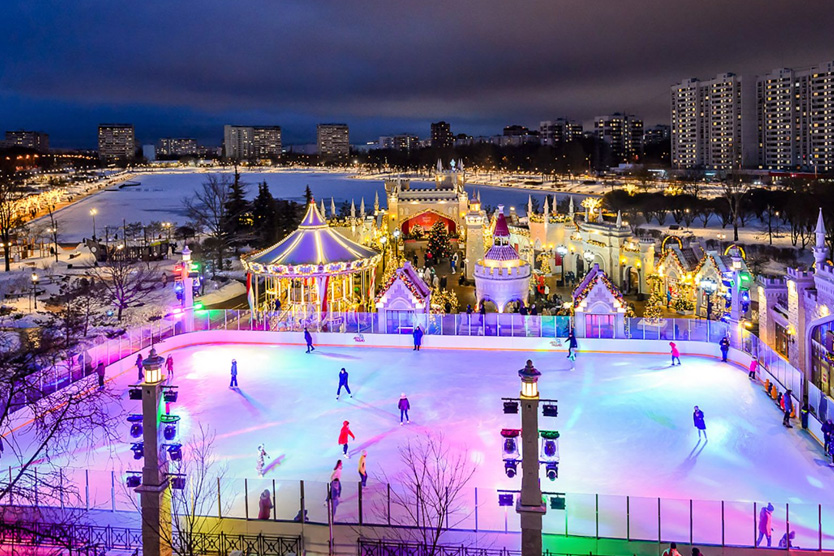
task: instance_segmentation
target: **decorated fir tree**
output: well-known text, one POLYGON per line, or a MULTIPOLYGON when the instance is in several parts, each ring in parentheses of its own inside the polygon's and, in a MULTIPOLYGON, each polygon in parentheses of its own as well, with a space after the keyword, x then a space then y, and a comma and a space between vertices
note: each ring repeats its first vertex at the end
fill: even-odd
POLYGON ((674 297, 672 305, 675 310, 681 313, 694 310, 694 303, 692 300, 694 296, 694 289, 692 285, 685 282, 678 283, 677 289, 674 293, 674 297))
POLYGON ((433 264, 437 264, 443 259, 449 257, 451 249, 448 233, 443 222, 437 221, 429 231, 427 237, 427 251, 431 256, 431 260, 433 264))
POLYGON ((665 305, 665 300, 661 291, 661 278, 656 274, 651 274, 647 279, 648 285, 651 293, 644 310, 644 317, 648 319, 658 319, 662 317, 662 310, 665 305))

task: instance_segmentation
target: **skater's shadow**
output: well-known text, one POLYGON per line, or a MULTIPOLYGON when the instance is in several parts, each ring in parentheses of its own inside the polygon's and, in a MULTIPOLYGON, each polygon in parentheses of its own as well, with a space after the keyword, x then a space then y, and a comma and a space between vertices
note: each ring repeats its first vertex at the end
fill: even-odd
POLYGON ((327 358, 337 360, 358 360, 362 359, 358 356, 349 355, 345 354, 337 353, 323 352, 319 352, 317 349, 314 353, 327 358))
POLYGON ((249 411, 253 416, 259 416, 266 411, 266 407, 255 399, 244 392, 239 388, 233 388, 232 390, 236 393, 242 398, 243 404, 249 411))
POLYGON ((360 454, 363 449, 367 449, 377 444, 391 434, 396 429, 392 429, 374 436, 360 444, 356 449, 349 450, 349 455, 353 456, 357 454, 360 454))
POLYGON ((699 437, 698 441, 684 461, 676 468, 675 473, 676 478, 679 479, 687 477, 694 467, 699 456, 706 446, 708 442, 708 438, 703 440, 699 437))
POLYGON ((283 454, 270 461, 264 468, 263 471, 264 476, 283 462, 286 456, 283 454))
POLYGON ((360 401, 353 397, 353 403, 358 406, 362 409, 376 414, 381 417, 385 418, 386 420, 391 419, 398 419, 398 413, 393 410, 385 410, 378 407, 370 404, 366 402, 360 401))

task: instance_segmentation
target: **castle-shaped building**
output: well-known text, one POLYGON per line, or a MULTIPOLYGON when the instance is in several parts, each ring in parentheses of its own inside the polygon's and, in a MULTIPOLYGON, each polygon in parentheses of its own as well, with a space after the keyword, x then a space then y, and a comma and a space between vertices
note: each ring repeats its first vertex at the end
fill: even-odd
POLYGON ((826 232, 821 209, 815 230, 815 244, 813 252, 815 264, 811 271, 789 268, 786 277, 775 278, 759 277, 758 282, 759 316, 759 332, 762 339, 788 359, 793 366, 802 370, 806 378, 828 396, 834 395, 834 313, 834 267, 826 257, 828 251, 825 242, 826 232))

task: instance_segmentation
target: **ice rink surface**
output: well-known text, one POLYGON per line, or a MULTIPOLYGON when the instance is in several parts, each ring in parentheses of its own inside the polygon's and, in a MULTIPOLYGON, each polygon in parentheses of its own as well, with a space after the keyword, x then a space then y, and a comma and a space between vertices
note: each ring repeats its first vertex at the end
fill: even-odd
MULTIPOLYGON (((310 355, 300 346, 206 344, 174 350, 175 380, 181 395, 171 411, 183 417, 184 452, 198 421, 216 431, 215 454, 228 465, 227 477, 256 478, 256 447, 263 442, 268 453, 266 479, 326 481, 341 451, 337 441, 342 421, 348 420, 357 440, 351 442, 343 480, 355 480, 359 452, 368 449, 368 474, 393 476, 399 469, 398 446, 424 433, 442 433, 477 466, 471 486, 516 489, 521 481, 505 477, 501 456, 501 428, 520 428, 520 416, 503 414, 501 398, 519 396, 518 372, 529 355, 522 351, 422 350, 322 346, 310 355), (402 392, 411 402, 411 424, 400 427, 397 403, 402 392), (353 399, 344 394, 336 401, 339 368, 347 368, 353 399), (231 358, 237 358, 239 389, 229 389, 231 358)), ((561 431, 559 479, 553 484, 542 475, 542 488, 566 492, 628 495, 684 499, 768 501, 813 504, 829 502, 834 484, 834 468, 829 467, 819 447, 797 428, 788 431, 781 424, 781 414, 759 385, 748 380, 746 370, 708 358, 683 356, 683 365, 672 367, 666 355, 580 353, 573 369, 563 353, 530 353, 541 374, 540 396, 558 399, 559 417, 540 417, 540 429, 561 431), (704 411, 709 441, 700 441, 691 416, 695 404, 704 411)), ((138 468, 130 456, 128 425, 124 425, 124 445, 117 448, 118 462, 99 453, 90 463, 94 468, 138 468)), ((112 380, 111 387, 120 392, 125 412, 138 411, 138 403, 127 398, 127 385, 136 379, 133 369, 112 380)))

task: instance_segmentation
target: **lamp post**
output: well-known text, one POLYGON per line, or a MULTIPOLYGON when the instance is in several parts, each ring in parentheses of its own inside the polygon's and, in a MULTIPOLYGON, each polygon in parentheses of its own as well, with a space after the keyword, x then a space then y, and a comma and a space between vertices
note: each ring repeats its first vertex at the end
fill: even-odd
POLYGON ((547 508, 542 502, 542 494, 539 475, 538 440, 539 435, 538 420, 539 394, 537 384, 538 379, 541 374, 533 365, 529 359, 526 366, 518 372, 521 382, 520 400, 522 429, 521 433, 522 451, 522 483, 520 496, 516 505, 516 510, 520 515, 522 538, 521 548, 522 556, 540 556, 542 552, 542 520, 547 508))
MULTIPOLYGON (((31 275, 32 293, 32 297, 34 304, 34 310, 37 311, 37 306, 36 289, 39 278, 37 274, 33 272, 31 275)), ((32 308, 30 304, 30 313, 32 308)))
POLYGON ((382 270, 383 275, 384 275, 386 268, 386 262, 387 248, 386 246, 388 237, 384 235, 380 238, 381 245, 382 243, 383 252, 382 263, 383 261, 382 270))
POLYGON ((583 253, 583 257, 587 263, 586 275, 591 269, 591 264, 595 258, 595 254, 590 251, 586 251, 583 253))
POLYGON ((171 492, 169 486, 169 459, 159 439, 159 413, 163 381, 162 371, 164 360, 152 347, 149 356, 143 361, 144 381, 137 386, 142 390, 143 442, 144 464, 142 474, 142 484, 135 489, 140 495, 140 505, 142 516, 142 546, 144 556, 167 556, 173 553, 170 544, 166 539, 171 539, 171 492))
POLYGON ((92 208, 89 212, 92 218, 93 230, 92 239, 96 240, 95 239, 96 235, 96 226, 95 217, 98 212, 96 208, 92 208))

